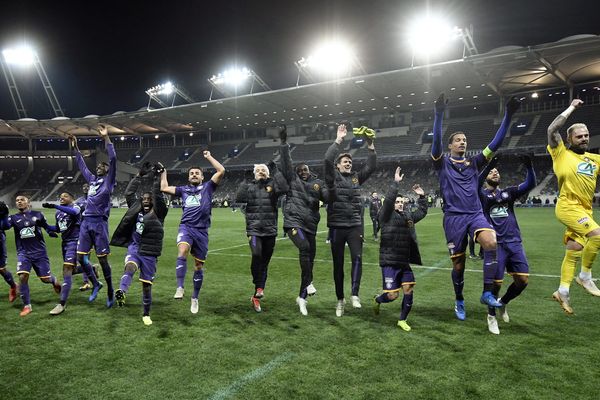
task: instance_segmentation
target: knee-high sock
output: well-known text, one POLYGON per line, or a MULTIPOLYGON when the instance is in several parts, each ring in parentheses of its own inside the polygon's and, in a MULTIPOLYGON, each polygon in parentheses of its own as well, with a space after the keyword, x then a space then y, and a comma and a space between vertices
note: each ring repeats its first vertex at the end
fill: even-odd
POLYGON ((3 277, 6 282, 10 287, 14 287, 15 286, 15 282, 13 277, 11 273, 8 269, 4 268, 0 273, 3 277))
POLYGON ((565 256, 562 263, 561 268, 560 287, 561 291, 568 293, 575 273, 576 265, 582 255, 582 251, 575 250, 571 250, 567 249, 565 252, 565 256))
POLYGON ((63 282, 60 297, 60 304, 64 306, 65 305, 69 295, 72 285, 72 275, 66 273, 63 277, 63 282))
POLYGON ((88 282, 89 279, 87 273, 84 271, 82 266, 78 266, 80 269, 81 267, 82 273, 81 271, 82 275, 82 280, 84 284, 88 282))
POLYGON ((194 271, 193 280, 193 293, 191 297, 197 299, 199 295, 199 293, 203 283, 203 278, 204 272, 202 268, 194 271))
POLYGON ((456 301, 457 300, 464 300, 463 294, 464 280, 464 270, 460 271, 453 269, 451 273, 452 280, 454 288, 456 301))
POLYGON ((96 274, 95 274, 91 264, 89 261, 89 257, 85 254, 80 261, 80 263, 85 274, 92 283, 93 286, 98 286, 99 284, 96 274))
POLYGON ((114 290, 112 280, 110 263, 109 265, 108 260, 104 261, 106 262, 100 262, 101 266, 107 287, 107 298, 112 299, 114 294, 114 290))
POLYGON ((144 282, 143 283, 143 313, 144 317, 149 315, 152 302, 152 292, 151 294, 152 285, 148 283, 144 282))
POLYGON ((497 253, 495 249, 493 250, 484 250, 483 271, 483 290, 484 292, 493 290, 494 280, 496 276, 498 266, 497 259, 497 253))
POLYGON ((381 304, 382 303, 388 303, 393 301, 396 299, 391 299, 389 298, 387 293, 382 293, 382 294, 376 297, 376 302, 381 304))
POLYGON ((177 287, 182 287, 183 289, 184 285, 185 278, 187 271, 187 257, 177 257, 176 272, 177 287))
POLYGON ((119 289, 125 292, 127 292, 131 284, 134 273, 134 271, 129 271, 131 270, 126 269, 123 274, 120 281, 119 289))
POLYGON ((581 266, 581 270, 588 275, 591 280, 591 272, 593 263, 595 259, 600 248, 600 236, 590 236, 588 240, 582 251, 581 266))
POLYGON ((48 284, 55 285, 57 281, 55 276, 53 275, 51 275, 49 280, 48 282, 44 282, 42 283, 48 284))
POLYGON ((24 306, 30 304, 30 291, 28 283, 20 283, 19 286, 20 296, 24 306))
POLYGON ((501 301, 503 304, 507 304, 512 300, 521 294, 526 287, 527 287, 527 283, 523 283, 515 281, 511 284, 507 290, 507 292, 502 296, 501 301))
MULTIPOLYGON (((493 294, 495 298, 498 298, 501 287, 502 281, 498 281, 500 282, 494 282, 492 290, 492 294, 493 294)), ((496 314, 496 308, 492 307, 488 307, 488 315, 495 316, 496 314)))
POLYGON ((412 306, 413 302, 413 294, 412 292, 409 294, 404 294, 402 302, 402 309, 399 320, 406 320, 410 311, 411 311, 412 306))

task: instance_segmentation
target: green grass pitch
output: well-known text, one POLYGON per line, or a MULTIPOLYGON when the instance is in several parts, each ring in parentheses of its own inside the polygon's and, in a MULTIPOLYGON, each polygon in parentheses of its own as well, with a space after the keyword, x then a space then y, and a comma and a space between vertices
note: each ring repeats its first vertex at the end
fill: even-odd
MULTIPOLYGON (((401 302, 383 305, 381 314, 376 318, 371 309, 372 297, 382 289, 377 244, 370 239, 371 227, 367 225, 361 293, 363 308, 357 311, 348 304, 344 317, 336 318, 330 249, 325 243, 325 232, 319 233, 314 278, 318 294, 309 299, 307 318, 300 315, 295 303, 300 275, 296 248, 286 239, 278 240, 269 273, 261 315, 254 312, 249 301, 253 290, 249 268, 249 250, 244 230, 244 215, 224 209, 214 209, 210 246, 198 315, 190 314, 191 267, 186 282, 186 296, 182 302, 172 299, 175 283, 176 236, 181 210, 171 209, 167 219, 165 241, 153 290, 152 327, 142 325, 141 285, 134 281, 124 308, 105 309, 105 290, 94 304, 87 303, 88 292, 77 291, 81 278, 76 275, 66 312, 54 318, 48 314, 58 299, 50 287, 30 278, 33 313, 24 318, 19 317, 20 299, 11 304, 7 300, 7 286, 0 281, 0 324, 2 331, 0 374, 0 398, 5 399, 381 399, 397 397, 416 399, 508 399, 597 398, 595 385, 600 363, 598 344, 600 298, 593 298, 574 283, 571 293, 575 316, 566 316, 550 296, 557 286, 562 256, 562 226, 556 221, 553 209, 517 209, 531 270, 530 285, 523 294, 509 305, 511 323, 500 322, 500 336, 487 333, 486 310, 479 302, 482 275, 480 262, 468 261, 465 290, 468 318, 463 323, 455 319, 449 261, 442 232, 440 209, 434 209, 417 227, 425 267, 417 267, 414 305, 409 321, 413 329, 407 333, 396 327, 401 302)), ((53 271, 62 281, 59 239, 47 238, 53 271)), ((122 274, 125 249, 113 248, 110 260, 116 287, 122 274)), ((7 233, 9 255, 8 266, 14 273, 15 259, 13 233, 7 233)), ((109 226, 114 229, 125 210, 113 210, 109 226)), ((349 298, 349 273, 346 269, 346 293, 349 298)))

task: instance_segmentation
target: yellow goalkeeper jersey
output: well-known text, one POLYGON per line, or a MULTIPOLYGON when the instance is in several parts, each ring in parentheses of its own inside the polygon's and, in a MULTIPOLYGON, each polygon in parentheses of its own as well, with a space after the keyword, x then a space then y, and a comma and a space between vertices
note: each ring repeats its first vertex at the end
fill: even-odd
POLYGON ((600 155, 592 153, 586 152, 581 155, 567 149, 562 140, 556 148, 547 147, 553 161, 553 169, 558 180, 559 196, 559 200, 578 203, 588 209, 592 209, 592 202, 595 192, 597 176, 599 172, 600 160, 600 155))

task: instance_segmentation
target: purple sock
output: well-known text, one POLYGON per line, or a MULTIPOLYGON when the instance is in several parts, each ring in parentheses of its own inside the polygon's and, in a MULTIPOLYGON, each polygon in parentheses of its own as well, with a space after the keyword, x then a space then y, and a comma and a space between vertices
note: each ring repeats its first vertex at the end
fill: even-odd
POLYGON ((20 296, 24 305, 29 305, 30 303, 30 291, 28 283, 21 283, 19 286, 20 296))
POLYGON ((388 303, 394 301, 388 298, 387 293, 384 293, 380 295, 376 297, 376 302, 381 304, 382 303, 388 303))
POLYGON ((494 250, 490 250, 484 251, 483 274, 484 292, 493 290, 494 282, 498 266, 497 259, 496 255, 497 255, 495 248, 494 250))
POLYGON ((121 291, 127 292, 131 284, 134 272, 130 271, 125 270, 125 271, 121 278, 119 287, 121 291))
POLYGON ((411 294, 404 294, 402 302, 402 310, 400 316, 400 320, 406 320, 410 311, 411 311, 412 306, 413 302, 413 293, 409 293, 411 294))
POLYGON ((177 257, 176 274, 177 283, 177 287, 184 287, 184 282, 187 271, 187 257, 177 257))
POLYGON ((60 304, 64 306, 65 305, 69 295, 72 285, 72 276, 70 275, 65 275, 63 278, 63 282, 60 297, 60 304))
POLYGON ((84 276, 87 276, 90 281, 91 281, 93 286, 98 286, 99 284, 97 277, 94 272, 87 256, 83 256, 83 262, 81 263, 83 271, 84 271, 84 276))
POLYGON ((83 272, 83 267, 81 267, 82 269, 82 279, 84 284, 87 283, 89 279, 87 274, 84 270, 83 272))
POLYGON ((4 269, 6 270, 2 271, 2 275, 7 284, 11 287, 14 287, 15 285, 14 279, 11 273, 8 269, 4 269))
POLYGON ((199 269, 199 270, 194 271, 193 280, 193 287, 194 287, 192 296, 190 297, 197 299, 199 295, 200 290, 202 286, 204 272, 203 274, 203 269, 199 269))
POLYGON ((456 301, 457 300, 464 300, 463 294, 464 280, 464 270, 462 271, 457 271, 453 269, 451 273, 451 276, 454 288, 456 301))

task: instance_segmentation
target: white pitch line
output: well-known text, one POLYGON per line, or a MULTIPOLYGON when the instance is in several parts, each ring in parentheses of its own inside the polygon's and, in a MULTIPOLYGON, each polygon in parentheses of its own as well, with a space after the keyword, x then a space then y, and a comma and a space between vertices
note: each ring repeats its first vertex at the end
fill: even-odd
POLYGON ((293 357, 295 353, 287 352, 278 356, 268 363, 239 378, 230 385, 219 390, 212 395, 209 399, 212 400, 222 400, 231 397, 244 386, 248 383, 254 381, 263 377, 283 363, 287 361, 293 357))
MULTIPOLYGON (((430 270, 435 270, 450 271, 453 269, 449 267, 439 267, 431 266, 417 265, 411 264, 411 268, 430 270)), ((540 274, 531 273, 528 275, 532 277, 553 278, 560 278, 560 275, 556 275, 540 274)), ((247 254, 223 253, 218 253, 214 255, 241 257, 251 257, 251 255, 247 254)), ((298 257, 289 257, 273 256, 272 259, 291 260, 298 261, 298 257)), ((332 263, 332 260, 319 259, 315 259, 314 262, 327 263, 332 263)), ((484 271, 464 268, 466 272, 484 273, 482 272, 484 271)), ((380 265, 377 263, 363 261, 362 265, 363 264, 370 265, 380 265)))
MULTIPOLYGON (((242 243, 244 244, 240 244, 227 247, 218 249, 212 249, 207 252, 209 253, 215 253, 220 251, 232 249, 241 247, 249 245, 246 243, 242 243)), ((288 240, 288 237, 280 237, 275 240, 277 241, 284 240, 288 240)), ((328 232, 328 230, 320 230, 322 231, 317 231, 317 234, 322 233, 328 232)), ((443 213, 430 213, 432 214, 427 214, 430 215, 438 215, 443 213)), ((372 226, 372 223, 367 223, 363 226, 372 226)))

